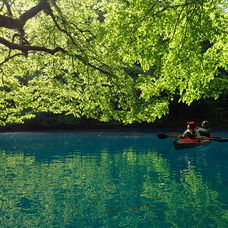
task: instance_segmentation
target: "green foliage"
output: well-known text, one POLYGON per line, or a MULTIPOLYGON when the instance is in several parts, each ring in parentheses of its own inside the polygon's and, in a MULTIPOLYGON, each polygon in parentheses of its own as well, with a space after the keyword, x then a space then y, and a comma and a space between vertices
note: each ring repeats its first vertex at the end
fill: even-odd
MULTIPOLYGON (((57 0, 58 8, 50 1, 51 6, 56 20, 42 11, 28 21, 25 26, 26 35, 31 45, 53 49, 57 47, 63 48, 66 52, 58 52, 53 55, 43 52, 30 52, 27 57, 16 56, 8 61, 4 61, 10 56, 21 53, 17 50, 11 50, 10 53, 4 45, 0 46, 1 51, 0 62, 4 62, 0 67, 0 126, 9 123, 18 123, 35 116, 39 112, 50 112, 92 118, 104 121, 116 120, 125 123, 140 122, 144 121, 152 122, 168 113, 170 103, 174 96, 179 96, 181 101, 190 104, 195 100, 212 97, 217 98, 228 86, 227 74, 221 75, 218 68, 227 69, 228 54, 227 49, 227 14, 225 0, 208 1, 204 0, 198 1, 191 0, 184 3, 178 0, 172 1, 143 0, 129 1, 117 0, 87 1, 57 0), (212 44, 210 48, 204 50, 203 43, 207 39, 212 44), (125 69, 139 69, 133 74, 125 69), (103 20, 98 19, 102 16, 103 20)), ((18 18, 24 10, 29 9, 35 5, 38 1, 30 1, 16 0, 11 6, 14 17, 18 18)), ((11 39, 14 32, 1 26, 0 35, 6 39, 11 39)), ((6 14, 5 6, 0 14, 6 14)))

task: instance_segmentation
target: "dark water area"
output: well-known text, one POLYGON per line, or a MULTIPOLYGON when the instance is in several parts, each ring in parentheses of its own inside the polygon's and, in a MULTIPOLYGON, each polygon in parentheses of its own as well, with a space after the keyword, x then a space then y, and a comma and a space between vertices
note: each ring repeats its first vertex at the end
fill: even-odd
MULTIPOLYGON (((173 138, 159 139, 156 134, 162 129, 152 130, 109 130, 42 132, 9 132, 0 134, 0 221, 1 227, 228 227, 228 142, 213 142, 208 145, 189 149, 175 150, 172 142, 173 138)), ((216 129, 213 136, 228 137, 228 129, 216 129)), ((168 129, 162 131, 168 133, 168 129)))

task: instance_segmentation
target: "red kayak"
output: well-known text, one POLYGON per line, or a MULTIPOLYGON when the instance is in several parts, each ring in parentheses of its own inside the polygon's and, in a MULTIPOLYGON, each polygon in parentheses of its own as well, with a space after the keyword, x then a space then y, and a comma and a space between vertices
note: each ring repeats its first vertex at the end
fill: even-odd
POLYGON ((210 141, 212 140, 206 139, 197 139, 183 138, 179 138, 181 139, 177 139, 173 140, 173 142, 175 149, 179 149, 190 148, 199 146, 206 145, 212 142, 210 141))

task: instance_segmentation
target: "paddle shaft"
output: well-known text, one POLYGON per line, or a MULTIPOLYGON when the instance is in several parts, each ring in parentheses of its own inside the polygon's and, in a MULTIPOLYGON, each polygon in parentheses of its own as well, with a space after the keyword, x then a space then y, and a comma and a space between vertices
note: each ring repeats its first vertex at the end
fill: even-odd
MULTIPOLYGON (((163 139, 170 137, 175 137, 175 138, 180 136, 180 134, 178 133, 172 132, 174 133, 167 134, 161 133, 157 134, 158 138, 163 139)), ((206 137, 204 138, 198 138, 201 139, 205 139, 213 141, 222 142, 228 142, 228 138, 216 137, 212 137, 208 138, 206 137)))

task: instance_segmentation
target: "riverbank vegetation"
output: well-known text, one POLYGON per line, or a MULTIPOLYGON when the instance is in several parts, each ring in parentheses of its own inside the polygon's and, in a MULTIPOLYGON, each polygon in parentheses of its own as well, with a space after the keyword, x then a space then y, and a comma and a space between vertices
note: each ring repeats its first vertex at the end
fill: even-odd
MULTIPOLYGON (((60 0, 32 0, 28 1, 20 0, 10 1, 0 1, 0 48, 1 52, 0 61, 0 126, 12 126, 33 120, 40 125, 39 118, 47 117, 54 121, 60 121, 70 126, 76 123, 83 125, 83 120, 93 120, 97 123, 106 122, 106 127, 110 124, 134 124, 145 123, 166 124, 173 120, 185 120, 190 113, 195 113, 194 119, 199 120, 206 118, 223 123, 227 123, 227 109, 228 71, 227 4, 225 0, 208 1, 204 0, 168 1, 150 0, 94 0, 82 1, 60 0)), ((47 125, 52 126, 51 121, 47 125)))

